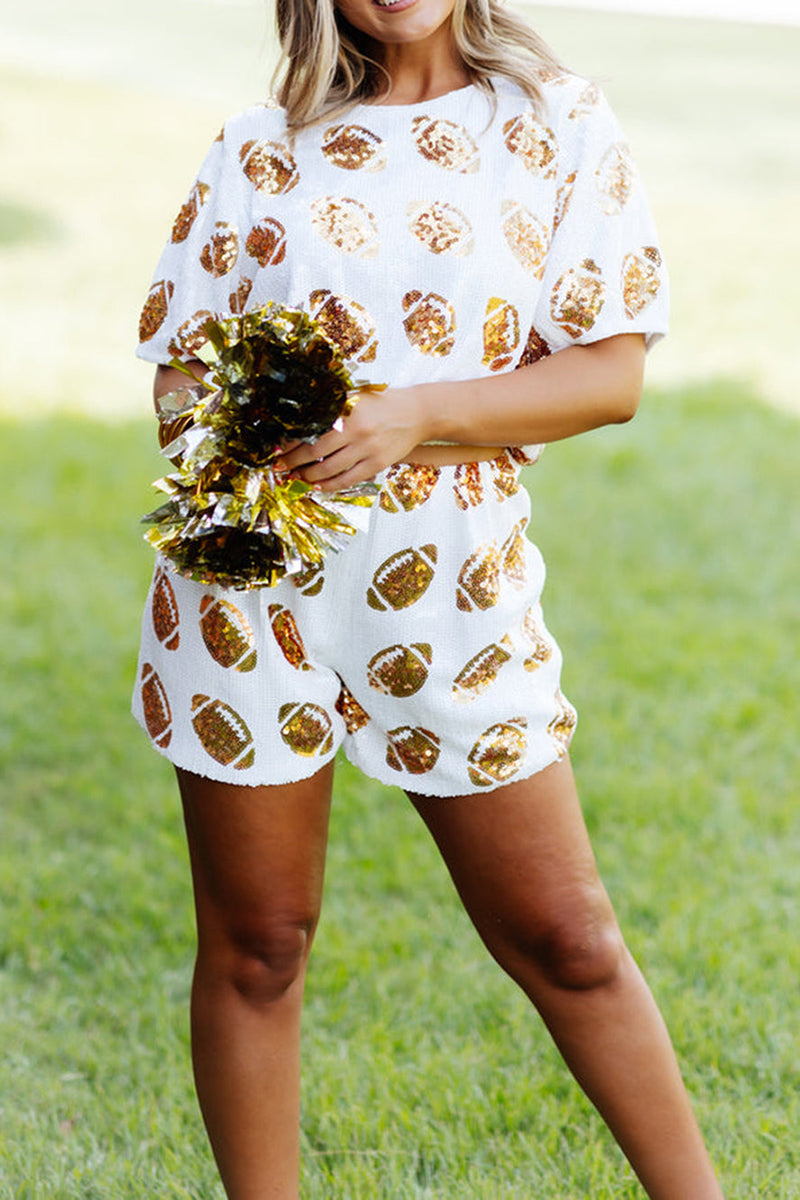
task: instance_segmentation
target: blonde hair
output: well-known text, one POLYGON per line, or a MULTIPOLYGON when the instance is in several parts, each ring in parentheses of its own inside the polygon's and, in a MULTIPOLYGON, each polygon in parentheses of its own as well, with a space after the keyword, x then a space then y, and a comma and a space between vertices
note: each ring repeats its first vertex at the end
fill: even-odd
MULTIPOLYGON (((354 104, 388 93, 392 81, 384 67, 367 53, 368 39, 345 20, 335 6, 334 0, 275 0, 277 30, 282 53, 272 81, 276 97, 286 112, 288 127, 296 129, 343 112, 354 104)), ((504 77, 518 85, 539 112, 543 106, 542 80, 550 75, 563 73, 564 68, 549 47, 522 18, 507 10, 501 0, 456 0, 451 24, 456 51, 464 65, 471 82, 493 97, 492 75, 504 77)))

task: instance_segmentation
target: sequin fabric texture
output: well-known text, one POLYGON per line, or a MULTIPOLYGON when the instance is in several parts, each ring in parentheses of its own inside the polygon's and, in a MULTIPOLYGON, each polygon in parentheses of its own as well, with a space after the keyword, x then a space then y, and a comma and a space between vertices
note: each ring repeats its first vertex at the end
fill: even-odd
POLYGON ((565 74, 543 82, 548 111, 538 116, 516 86, 497 78, 495 117, 486 96, 475 86, 411 106, 356 106, 341 118, 291 135, 279 108, 261 104, 230 119, 213 145, 174 224, 141 316, 139 355, 157 363, 195 354, 202 344, 202 323, 210 313, 224 315, 273 300, 310 310, 358 368, 359 378, 398 385, 476 377, 510 370, 567 347, 625 332, 643 332, 651 343, 667 329, 667 282, 655 231, 629 147, 598 86, 565 74))
MULTIPOLYGON (((545 80, 546 111, 538 115, 515 85, 496 79, 496 113, 476 86, 412 106, 356 106, 341 117, 290 135, 279 107, 256 105, 225 123, 175 220, 141 315, 139 355, 159 364, 198 353, 204 320, 273 301, 307 309, 343 351, 360 379, 400 386, 500 374, 576 345, 627 332, 642 332, 650 344, 666 331, 668 286, 658 242, 630 150, 599 88, 566 74, 545 80)), ((437 468, 401 464, 386 472, 368 530, 323 565, 256 593, 228 593, 180 579, 158 564, 145 612, 133 710, 158 750, 185 768, 232 783, 284 783, 311 775, 340 747, 370 776, 417 791, 442 796, 484 791, 537 772, 566 753, 577 717, 560 688, 561 652, 544 624, 540 602, 545 565, 528 535, 529 500, 519 481, 520 464, 536 461, 542 447, 511 448, 494 462, 437 468)))
POLYGON ((155 746, 181 767, 230 783, 281 783, 311 775, 342 746, 352 761, 372 777, 427 794, 448 795, 485 791, 542 769, 566 753, 577 718, 560 689, 561 654, 544 623, 540 602, 545 570, 538 549, 525 537, 530 501, 518 478, 519 465, 508 452, 492 462, 440 468, 401 464, 385 472, 375 523, 319 568, 284 580, 273 588, 235 594, 189 581, 158 564, 145 610, 134 709, 155 746))

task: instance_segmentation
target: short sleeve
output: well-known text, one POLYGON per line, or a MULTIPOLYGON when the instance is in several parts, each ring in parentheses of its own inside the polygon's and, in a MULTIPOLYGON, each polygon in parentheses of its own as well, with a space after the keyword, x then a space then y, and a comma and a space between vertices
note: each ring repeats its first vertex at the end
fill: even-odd
POLYGON ((553 232, 534 323, 536 331, 553 351, 572 344, 586 344, 619 334, 641 332, 650 348, 668 329, 668 282, 654 224, 630 149, 604 96, 596 85, 573 79, 560 86, 558 122, 559 162, 553 232))
POLYGON ((243 248, 240 244, 240 232, 246 218, 238 171, 230 156, 223 131, 211 146, 185 202, 175 218, 169 239, 160 258, 140 317, 138 357, 166 365, 174 356, 185 360, 194 356, 206 340, 201 328, 210 316, 239 311, 246 298, 242 292, 248 287, 242 271, 243 248))

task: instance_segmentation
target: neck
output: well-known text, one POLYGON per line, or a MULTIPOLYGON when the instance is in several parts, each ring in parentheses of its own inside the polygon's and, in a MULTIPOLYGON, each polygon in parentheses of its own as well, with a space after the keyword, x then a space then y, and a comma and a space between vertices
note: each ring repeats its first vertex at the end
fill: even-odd
POLYGON ((391 91, 381 98, 384 104, 412 104, 427 100, 470 84, 470 77, 462 62, 458 59, 449 29, 421 42, 382 44, 375 56, 387 70, 391 78, 391 91))

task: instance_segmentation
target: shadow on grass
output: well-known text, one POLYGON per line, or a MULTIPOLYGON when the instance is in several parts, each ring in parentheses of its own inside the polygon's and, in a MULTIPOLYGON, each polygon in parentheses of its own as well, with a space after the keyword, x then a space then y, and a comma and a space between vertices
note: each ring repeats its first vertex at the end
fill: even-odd
MULTIPOLYGON (((800 510, 795 499, 800 424, 721 384, 678 394, 649 395, 636 421, 551 447, 527 477, 533 500, 532 534, 550 567, 544 611, 565 652, 564 687, 582 714, 573 752, 601 865, 631 943, 660 992, 717 1158, 742 1197, 797 1195, 800 1183, 792 1130, 800 1116, 793 1009, 800 954, 784 933, 798 926, 796 789, 800 756, 796 725, 800 510)), ((0 615, 5 660, 0 715, 3 856, 0 865, 0 1035, 9 1055, 0 1148, 0 1196, 218 1196, 192 1097, 184 1027, 192 938, 185 855, 169 767, 150 752, 128 715, 140 613, 152 561, 137 520, 152 504, 149 481, 161 472, 150 424, 108 425, 68 417, 3 425, 0 454, 5 485, 0 615)), ((306 1186, 308 1196, 517 1196, 637 1196, 616 1155, 507 980, 488 970, 433 851, 400 797, 342 765, 334 810, 326 913, 311 970, 307 1019, 306 1186), (353 1067, 344 1068, 340 1039, 347 1038, 353 1067), (467 1081, 471 1108, 459 1119, 467 1081)))

